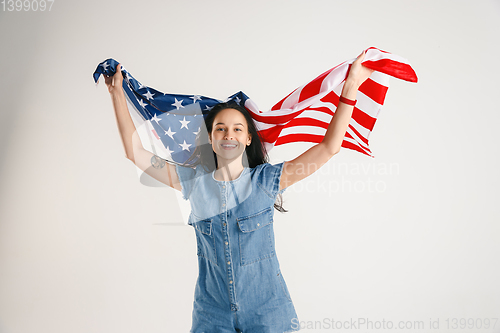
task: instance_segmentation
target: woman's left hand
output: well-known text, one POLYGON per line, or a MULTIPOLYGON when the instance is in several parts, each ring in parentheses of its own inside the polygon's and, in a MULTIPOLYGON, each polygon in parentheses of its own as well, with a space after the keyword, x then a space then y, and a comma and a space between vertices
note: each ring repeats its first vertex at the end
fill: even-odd
POLYGON ((375 71, 373 70, 368 68, 363 65, 362 64, 362 60, 363 62, 366 53, 364 50, 356 59, 351 66, 348 76, 346 80, 352 82, 355 86, 359 87, 364 81, 370 77, 370 75, 375 71))

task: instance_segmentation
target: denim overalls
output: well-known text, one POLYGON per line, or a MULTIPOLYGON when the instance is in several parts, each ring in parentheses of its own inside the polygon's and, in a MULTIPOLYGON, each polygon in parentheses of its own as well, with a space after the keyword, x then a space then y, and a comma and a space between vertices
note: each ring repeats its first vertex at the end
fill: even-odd
POLYGON ((232 332, 255 333, 278 333, 298 331, 298 318, 284 279, 281 273, 276 253, 273 227, 274 203, 279 190, 280 179, 284 163, 273 165, 266 163, 253 168, 245 168, 237 179, 230 181, 219 181, 214 178, 214 172, 207 173, 200 164, 194 168, 175 166, 181 185, 183 198, 190 201, 191 209, 188 224, 193 226, 196 234, 199 274, 195 289, 193 308, 191 333, 219 333, 232 332))

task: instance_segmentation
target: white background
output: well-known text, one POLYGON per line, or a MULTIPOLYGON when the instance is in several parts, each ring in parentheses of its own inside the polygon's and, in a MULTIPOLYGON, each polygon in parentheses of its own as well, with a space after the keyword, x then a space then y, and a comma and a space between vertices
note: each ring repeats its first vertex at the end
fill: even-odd
MULTIPOLYGON (((191 227, 179 225, 179 209, 174 189, 146 187, 139 182, 135 166, 125 157, 109 95, 103 82, 96 88, 91 76, 98 63, 110 57, 120 61, 140 81, 163 92, 203 95, 223 99, 241 89, 265 111, 295 88, 337 64, 357 56, 365 48, 374 46, 409 59, 420 80, 415 84, 394 79, 369 142, 375 159, 345 148, 317 173, 284 191, 286 214, 275 213, 276 246, 281 267, 302 325, 328 318, 339 320, 404 321, 423 321, 425 331, 447 332, 452 318, 498 319, 495 331, 500 331, 500 259, 498 124, 500 1, 152 1, 55 1, 50 12, 0 12, 0 333, 189 332, 197 266, 195 234, 191 227), (440 323, 431 331, 429 319, 440 323)), ((300 143, 277 147, 270 152, 272 163, 294 158, 312 144, 300 143)), ((331 331, 324 325, 303 332, 331 331)), ((472 329, 468 332, 493 332, 485 329, 472 329)))

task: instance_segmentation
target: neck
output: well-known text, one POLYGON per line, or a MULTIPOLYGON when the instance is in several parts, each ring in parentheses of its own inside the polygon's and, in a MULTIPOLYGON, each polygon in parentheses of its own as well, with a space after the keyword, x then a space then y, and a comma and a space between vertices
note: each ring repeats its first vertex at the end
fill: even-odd
POLYGON ((244 169, 241 159, 235 159, 230 161, 221 159, 218 155, 217 162, 218 164, 217 169, 214 174, 216 180, 226 181, 230 181, 238 178, 244 169))

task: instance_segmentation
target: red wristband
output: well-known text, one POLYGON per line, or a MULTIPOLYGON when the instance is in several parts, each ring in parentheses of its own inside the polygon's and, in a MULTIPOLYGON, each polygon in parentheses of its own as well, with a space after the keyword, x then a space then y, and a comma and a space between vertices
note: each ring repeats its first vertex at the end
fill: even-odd
POLYGON ((356 104, 357 100, 351 100, 346 98, 342 96, 340 96, 339 101, 340 102, 342 102, 349 105, 354 106, 356 104))

